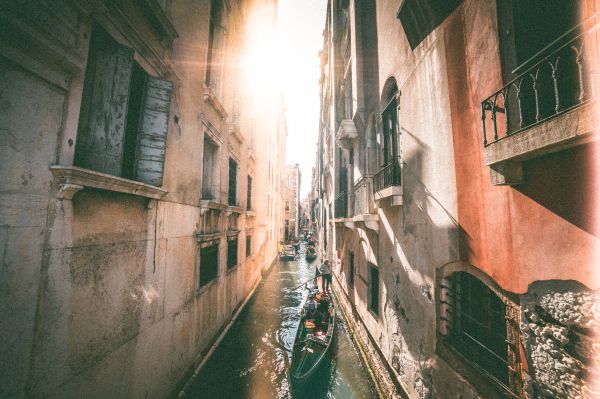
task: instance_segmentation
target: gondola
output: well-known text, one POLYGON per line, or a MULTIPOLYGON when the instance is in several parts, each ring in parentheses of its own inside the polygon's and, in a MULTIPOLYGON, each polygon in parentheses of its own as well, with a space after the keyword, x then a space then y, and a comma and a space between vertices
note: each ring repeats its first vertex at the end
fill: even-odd
POLYGON ((306 260, 310 262, 312 262, 317 256, 317 251, 315 247, 313 246, 308 246, 306 252, 306 260))
POLYGON ((294 260, 295 258, 295 250, 293 246, 291 245, 285 245, 282 250, 279 256, 280 259, 284 261, 294 260))
POLYGON ((301 317, 294 343, 289 373, 290 377, 293 382, 301 382, 307 380, 317 369, 319 365, 323 360, 332 343, 334 337, 335 325, 335 317, 333 299, 331 295, 315 291, 310 293, 301 311, 301 317))

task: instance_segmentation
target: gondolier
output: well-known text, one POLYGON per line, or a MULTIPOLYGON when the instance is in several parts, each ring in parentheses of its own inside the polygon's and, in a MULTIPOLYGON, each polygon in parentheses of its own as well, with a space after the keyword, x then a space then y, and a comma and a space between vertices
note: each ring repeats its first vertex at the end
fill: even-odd
POLYGON ((321 275, 322 287, 323 292, 329 292, 329 289, 332 281, 331 270, 331 269, 328 258, 327 260, 326 258, 320 266, 318 271, 319 271, 321 275))

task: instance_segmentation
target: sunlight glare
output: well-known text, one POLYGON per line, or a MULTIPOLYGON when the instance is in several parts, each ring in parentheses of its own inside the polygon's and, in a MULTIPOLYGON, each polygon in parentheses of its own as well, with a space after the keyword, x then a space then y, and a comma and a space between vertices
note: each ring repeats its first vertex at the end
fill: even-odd
POLYGON ((246 37, 245 49, 242 59, 242 66, 244 74, 244 80, 251 91, 254 95, 258 95, 270 93, 274 91, 279 91, 281 87, 281 65, 279 57, 280 44, 277 38, 275 26, 268 22, 272 17, 267 13, 274 12, 266 7, 256 9, 250 17, 250 21, 246 37))

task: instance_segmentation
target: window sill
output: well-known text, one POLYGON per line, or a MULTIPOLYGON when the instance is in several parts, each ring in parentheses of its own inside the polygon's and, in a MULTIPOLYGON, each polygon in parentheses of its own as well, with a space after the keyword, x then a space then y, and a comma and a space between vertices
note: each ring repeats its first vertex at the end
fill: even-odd
POLYGON ((218 99, 212 87, 205 85, 204 88, 204 94, 203 96, 204 102, 208 103, 219 115, 223 121, 224 120, 227 119, 228 115, 224 107, 218 99))
POLYGON ((234 271, 238 269, 239 264, 237 264, 227 268, 225 272, 225 274, 226 276, 234 272, 234 271))
POLYGON ((246 217, 254 217, 256 216, 256 212, 252 210, 246 210, 246 217))
POLYGON ((228 205, 216 201, 204 199, 206 200, 201 200, 199 201, 200 211, 202 215, 208 210, 214 210, 225 211, 228 209, 228 205))
POLYGON ((196 290, 196 297, 200 296, 210 289, 210 288, 218 283, 219 279, 218 277, 217 277, 212 280, 196 290))
POLYGON ((197 233, 196 236, 196 240, 197 242, 201 242, 218 241, 220 238, 222 234, 221 232, 217 232, 213 233, 197 233))
POLYGON ((74 166, 68 166, 52 165, 50 168, 55 180, 60 184, 57 198, 71 200, 75 194, 84 188, 87 187, 129 194, 152 199, 159 199, 168 193, 166 190, 144 183, 110 175, 74 166))
POLYGON ((240 214, 244 212, 244 209, 241 207, 233 205, 229 205, 227 209, 228 209, 229 212, 234 213, 240 214))

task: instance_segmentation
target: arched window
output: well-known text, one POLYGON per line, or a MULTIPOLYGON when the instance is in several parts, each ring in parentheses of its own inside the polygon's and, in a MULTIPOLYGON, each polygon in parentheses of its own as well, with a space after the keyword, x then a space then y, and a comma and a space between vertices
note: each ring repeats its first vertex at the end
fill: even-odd
POLYGON ((398 93, 398 89, 394 78, 390 78, 385 84, 382 99, 383 106, 381 115, 382 121, 382 128, 383 140, 382 144, 383 148, 383 164, 386 165, 395 159, 397 159, 399 155, 399 135, 397 111, 398 107, 397 101, 398 93))
POLYGON ((401 185, 400 154, 400 141, 398 121, 398 88, 394 78, 389 78, 386 82, 383 89, 381 102, 382 106, 381 111, 381 115, 382 129, 381 127, 382 138, 380 142, 382 154, 379 171, 374 176, 374 188, 375 192, 382 190, 388 187, 401 185))

